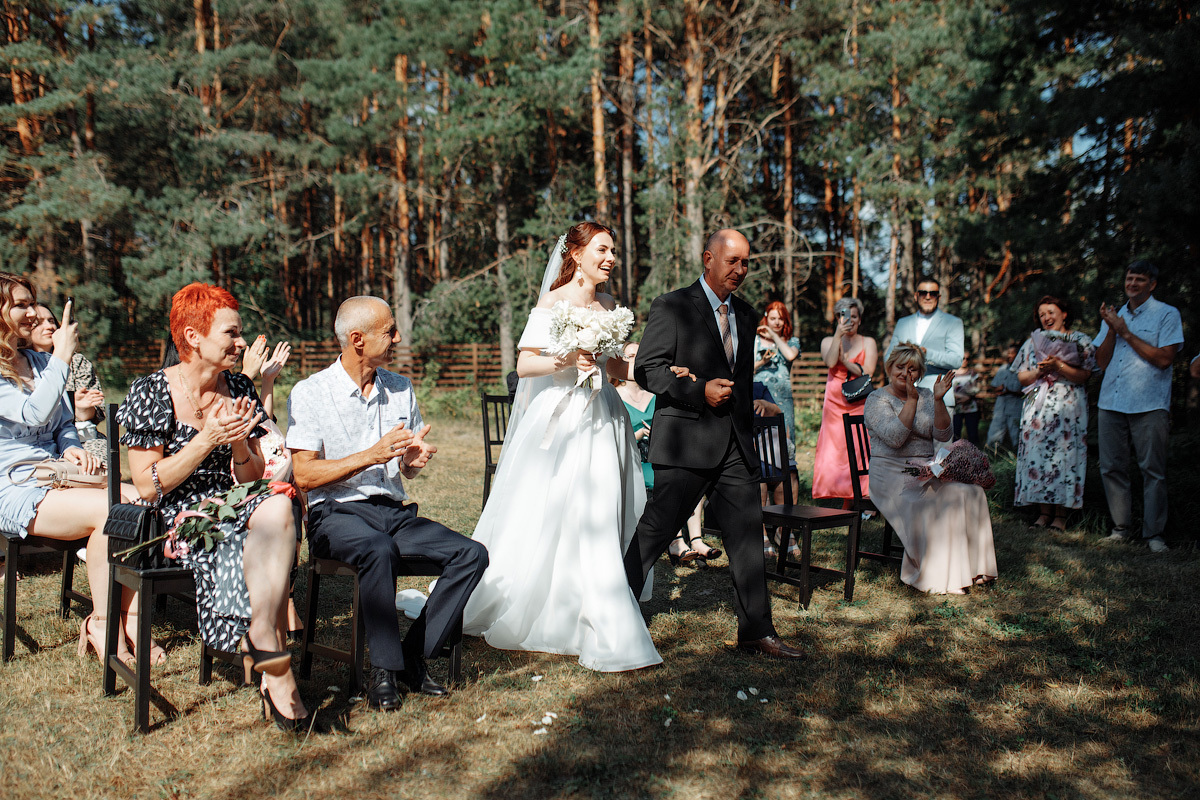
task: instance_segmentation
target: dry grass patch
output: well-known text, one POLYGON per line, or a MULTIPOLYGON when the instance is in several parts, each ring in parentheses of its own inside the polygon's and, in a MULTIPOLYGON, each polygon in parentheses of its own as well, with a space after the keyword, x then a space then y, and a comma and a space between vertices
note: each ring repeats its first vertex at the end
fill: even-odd
MULTIPOLYGON (((1161 558, 1075 529, 1064 534, 1033 533, 998 509, 995 528, 1001 579, 991 588, 960 597, 920 596, 900 584, 895 568, 864 564, 853 604, 841 602, 840 584, 819 588, 809 611, 798 610, 794 588, 771 586, 777 626, 811 654, 802 666, 742 656, 722 646, 735 632, 727 569, 674 570, 663 560, 648 613, 664 666, 625 674, 592 674, 567 657, 497 651, 472 638, 465 646, 466 685, 445 700, 411 696, 395 714, 371 713, 345 696, 346 672, 318 659, 301 689, 327 730, 306 739, 289 740, 262 722, 255 693, 236 687, 236 671, 226 668, 210 687, 198 687, 194 611, 173 600, 155 633, 169 647, 170 663, 153 674, 174 715, 152 708, 153 731, 144 737, 130 734, 131 697, 103 698, 98 663, 74 658, 78 622, 54 617, 55 561, 38 561, 20 586, 19 623, 26 633, 14 662, 0 669, 0 792, 4 797, 143 798, 709 798, 907 798, 911 797, 1172 798, 1196 796, 1199 779, 1196 585, 1200 561, 1189 546, 1161 558)), ((437 419, 433 436, 441 449, 434 466, 412 486, 423 513, 469 532, 478 516, 482 469, 477 421, 437 419)), ((330 581, 322 595, 331 630, 347 629, 347 586, 330 581)), ((837 563, 843 538, 835 533, 817 537, 820 560, 837 563)), ((424 589, 427 578, 402 583, 424 589)))

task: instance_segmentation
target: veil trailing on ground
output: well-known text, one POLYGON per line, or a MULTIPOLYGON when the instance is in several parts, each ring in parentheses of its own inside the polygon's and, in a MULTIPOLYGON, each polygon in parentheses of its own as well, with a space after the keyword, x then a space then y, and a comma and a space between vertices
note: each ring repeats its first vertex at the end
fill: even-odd
MULTIPOLYGON (((553 375, 520 378, 515 393, 508 423, 507 430, 513 430, 536 395, 554 384, 553 375)), ((550 254, 539 289, 538 302, 549 292, 552 285, 560 274, 563 261, 563 250, 565 249, 566 233, 559 237, 550 254)), ((504 448, 501 449, 500 460, 504 459, 504 448)))

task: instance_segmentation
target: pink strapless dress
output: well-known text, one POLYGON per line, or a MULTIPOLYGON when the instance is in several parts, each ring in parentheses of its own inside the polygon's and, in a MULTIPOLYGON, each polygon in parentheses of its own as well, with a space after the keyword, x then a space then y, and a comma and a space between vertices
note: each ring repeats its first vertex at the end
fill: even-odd
MULTIPOLYGON (((865 400, 854 403, 847 402, 841 390, 842 383, 848 379, 848 370, 840 363, 829 370, 823 404, 822 421, 815 452, 812 485, 812 495, 814 499, 831 498, 850 498, 854 496, 850 476, 842 415, 846 413, 854 415, 863 413, 865 400)), ((862 495, 868 497, 868 477, 864 476, 860 480, 862 495)), ((861 368, 865 358, 865 348, 852 361, 861 368)))

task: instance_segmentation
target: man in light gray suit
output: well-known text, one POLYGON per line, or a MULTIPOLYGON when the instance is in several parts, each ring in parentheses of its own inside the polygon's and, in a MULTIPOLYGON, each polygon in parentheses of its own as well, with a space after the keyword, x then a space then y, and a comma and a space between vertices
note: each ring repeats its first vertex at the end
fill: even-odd
MULTIPOLYGON (((964 336, 962 320, 938 308, 941 287, 935 279, 925 277, 917 285, 917 299, 918 313, 901 318, 897 322, 884 358, 885 362, 897 343, 912 342, 925 348, 926 373, 917 385, 931 390, 938 375, 960 368, 964 354, 964 336)), ((953 393, 947 391, 944 401, 948 409, 953 410, 953 393)))

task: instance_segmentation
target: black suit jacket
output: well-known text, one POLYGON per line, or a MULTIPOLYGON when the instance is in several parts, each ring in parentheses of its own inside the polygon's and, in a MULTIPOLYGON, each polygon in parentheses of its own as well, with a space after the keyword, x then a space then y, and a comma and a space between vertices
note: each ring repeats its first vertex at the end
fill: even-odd
POLYGON ((635 363, 635 378, 641 386, 656 395, 656 408, 653 420, 649 456, 652 464, 703 469, 718 466, 734 436, 751 471, 759 469, 752 441, 753 411, 752 391, 753 373, 753 341, 757 325, 752 306, 731 295, 731 324, 737 324, 738 347, 733 372, 728 366, 716 319, 699 281, 687 287, 658 297, 653 302, 635 363), (734 383, 732 399, 716 409, 705 404, 705 381, 716 378, 731 379, 734 383), (669 369, 671 365, 687 367, 697 379, 677 378, 669 369))

